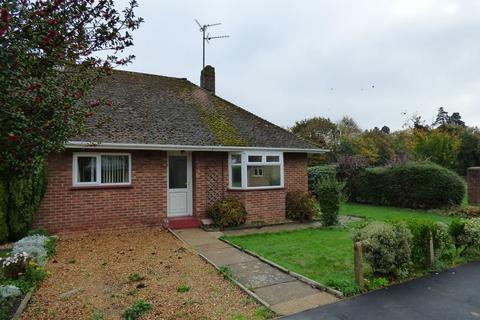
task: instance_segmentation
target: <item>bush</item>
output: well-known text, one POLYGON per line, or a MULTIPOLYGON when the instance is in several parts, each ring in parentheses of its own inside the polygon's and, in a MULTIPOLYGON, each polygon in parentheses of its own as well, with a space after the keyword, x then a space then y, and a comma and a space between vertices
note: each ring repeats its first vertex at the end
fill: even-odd
POLYGON ((331 178, 320 182, 317 186, 318 201, 320 206, 321 212, 321 216, 320 216, 323 226, 329 226, 334 225, 338 223, 338 216, 341 202, 342 198, 342 192, 345 185, 344 183, 338 182, 335 178, 331 178))
POLYGON ((352 280, 344 279, 329 279, 326 281, 326 285, 339 291, 342 292, 343 295, 347 297, 356 295, 362 292, 361 288, 354 282, 352 280))
POLYGON ((6 242, 8 238, 9 232, 8 234, 7 217, 7 194, 4 186, 0 183, 0 244, 6 242))
POLYGON ((445 248, 451 247, 452 241, 448 231, 448 225, 441 222, 434 222, 429 220, 409 219, 403 219, 400 221, 396 220, 393 224, 398 223, 406 224, 412 235, 411 250, 412 261, 421 264, 425 263, 428 251, 430 237, 432 237, 433 241, 435 256, 437 257, 441 257, 445 248))
POLYGON ((308 175, 308 189, 311 193, 316 195, 316 187, 318 183, 324 180, 334 178, 336 177, 336 170, 335 166, 329 165, 320 165, 318 166, 310 167, 307 169, 308 175))
POLYGON ((244 206, 238 199, 234 198, 226 198, 216 203, 213 207, 212 207, 207 210, 207 214, 213 220, 215 225, 219 227, 226 227, 237 226, 245 223, 246 221, 247 213, 244 206))
POLYGON ((459 235, 458 239, 460 244, 470 249, 480 249, 480 218, 471 218, 473 219, 466 220, 464 224, 463 233, 459 235))
POLYGON ((16 240, 21 238, 26 235, 31 228, 32 223, 46 189, 47 180, 46 171, 46 167, 44 162, 40 162, 33 173, 28 177, 17 179, 12 179, 8 184, 8 193, 7 218, 7 222, 9 230, 9 235, 11 240, 16 240))
POLYGON ((350 201, 379 205, 414 208, 437 208, 461 204, 465 193, 465 183, 456 173, 438 165, 426 162, 410 162, 404 165, 397 165, 390 167, 379 167, 367 169, 351 179, 348 184, 350 201))
POLYGON ((390 276, 397 277, 403 274, 406 270, 411 260, 411 249, 412 235, 405 224, 398 223, 393 225, 383 222, 375 221, 358 230, 354 233, 353 240, 356 242, 361 240, 365 254, 365 258, 372 268, 374 276, 390 276))
POLYGON ((286 217, 289 219, 299 221, 309 221, 318 214, 318 210, 316 206, 316 200, 312 195, 307 192, 297 191, 288 192, 286 196, 286 217))
POLYGON ((449 233, 453 240, 455 246, 458 248, 462 245, 462 241, 461 236, 463 235, 465 226, 465 221, 458 219, 456 219, 451 222, 449 226, 449 233))

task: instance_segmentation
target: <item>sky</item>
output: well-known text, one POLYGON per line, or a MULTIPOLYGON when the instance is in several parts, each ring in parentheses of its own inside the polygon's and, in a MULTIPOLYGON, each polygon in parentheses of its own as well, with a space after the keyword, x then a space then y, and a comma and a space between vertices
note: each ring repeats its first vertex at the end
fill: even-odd
MULTIPOLYGON (((414 114, 421 115, 428 123, 432 122, 438 108, 443 107, 450 112, 460 112, 467 125, 480 127, 480 0, 466 0, 314 0, 201 0, 139 0, 137 15, 144 18, 145 22, 134 34, 134 47, 128 51, 136 55, 135 61, 122 69, 140 72, 186 78, 198 85, 202 63, 202 36, 194 19, 198 19, 202 24, 223 23, 210 29, 211 36, 228 34, 231 38, 214 40, 206 47, 206 63, 216 67, 216 94, 280 126, 289 127, 299 120, 315 116, 327 117, 336 122, 345 115, 353 117, 363 129, 386 125, 395 130, 401 129, 407 118, 414 114)), ((126 4, 126 0, 116 0, 119 8, 126 4)))

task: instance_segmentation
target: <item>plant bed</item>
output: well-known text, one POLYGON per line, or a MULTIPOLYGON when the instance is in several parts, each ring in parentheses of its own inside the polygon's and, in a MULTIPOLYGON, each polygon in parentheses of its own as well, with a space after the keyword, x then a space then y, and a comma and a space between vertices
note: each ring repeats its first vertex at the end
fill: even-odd
POLYGON ((21 319, 50 319, 54 317, 58 319, 125 319, 125 315, 135 314, 140 310, 143 314, 141 319, 177 319, 181 318, 236 319, 256 319, 258 314, 262 313, 263 308, 234 284, 223 278, 220 273, 166 231, 161 229, 145 229, 133 232, 116 232, 87 235, 64 238, 58 243, 57 256, 48 263, 52 274, 35 292, 21 319))
POLYGON ((57 238, 37 235, 33 235, 24 238, 14 244, 12 250, 3 250, 0 260, 0 288, 6 295, 1 294, 2 304, 0 310, 0 319, 18 319, 29 300, 36 287, 48 276, 48 272, 44 267, 48 258, 53 256, 55 252, 57 238))

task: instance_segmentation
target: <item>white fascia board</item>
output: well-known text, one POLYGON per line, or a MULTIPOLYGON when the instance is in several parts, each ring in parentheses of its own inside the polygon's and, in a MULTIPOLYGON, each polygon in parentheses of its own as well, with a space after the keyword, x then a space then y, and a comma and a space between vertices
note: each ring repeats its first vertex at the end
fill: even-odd
POLYGON ((65 148, 74 149, 105 149, 128 150, 157 150, 172 151, 176 150, 195 151, 220 151, 229 152, 253 150, 275 151, 286 152, 299 153, 322 154, 330 151, 326 149, 320 149, 284 148, 260 147, 246 147, 224 146, 203 146, 181 145, 170 145, 148 144, 122 143, 100 143, 80 141, 70 141, 65 144, 65 148))

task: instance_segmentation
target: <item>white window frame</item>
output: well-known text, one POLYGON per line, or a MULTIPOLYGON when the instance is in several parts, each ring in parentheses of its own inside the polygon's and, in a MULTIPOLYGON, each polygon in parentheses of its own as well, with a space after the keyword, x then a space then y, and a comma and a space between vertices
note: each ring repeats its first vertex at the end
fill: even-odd
POLYGON ((229 152, 228 159, 228 165, 229 187, 230 189, 239 190, 251 190, 274 189, 279 189, 284 188, 284 161, 283 152, 257 151, 245 151, 241 152, 229 152), (256 166, 260 167, 267 166, 280 166, 280 185, 274 186, 248 187, 247 166, 256 166), (232 181, 232 155, 241 155, 241 165, 236 164, 241 167, 242 183, 242 187, 234 187, 232 181), (262 162, 248 162, 248 156, 262 156, 262 162), (267 155, 270 156, 279 156, 279 162, 267 162, 266 159, 267 155))
POLYGON ((126 186, 131 185, 131 171, 132 166, 130 153, 99 153, 83 152, 73 153, 72 176, 72 184, 74 187, 89 186, 126 186), (101 156, 128 156, 128 182, 118 183, 101 183, 101 156), (92 157, 96 158, 96 182, 78 182, 78 157, 92 157))

